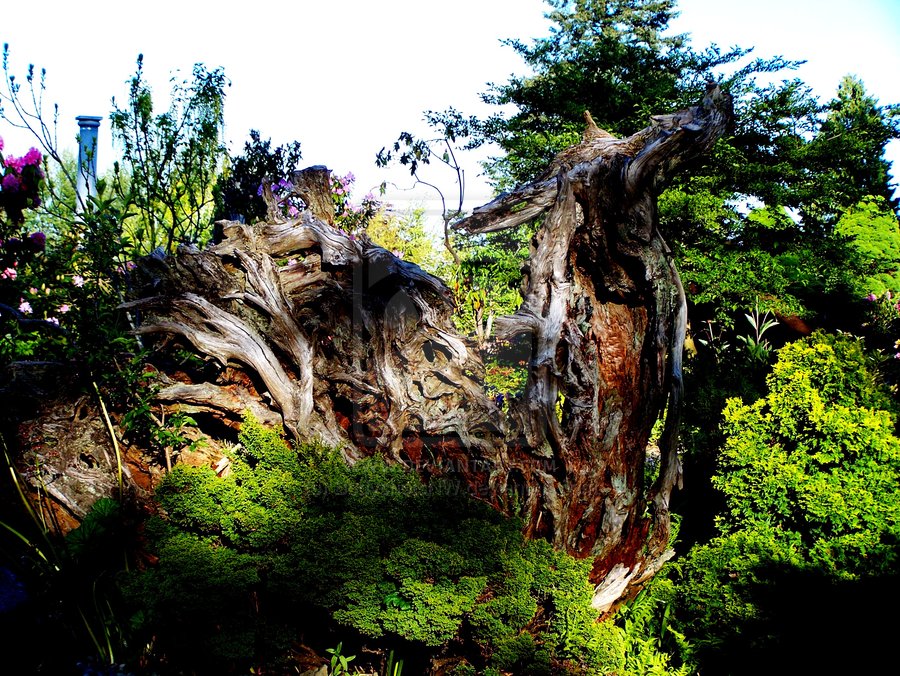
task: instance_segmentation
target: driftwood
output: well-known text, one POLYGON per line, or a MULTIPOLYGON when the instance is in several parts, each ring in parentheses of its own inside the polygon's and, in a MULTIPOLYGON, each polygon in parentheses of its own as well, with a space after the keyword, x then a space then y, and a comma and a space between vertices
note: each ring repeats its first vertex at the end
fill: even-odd
POLYGON ((532 348, 526 392, 503 412, 483 390, 481 357, 452 326, 453 296, 443 282, 367 241, 332 228, 315 192, 322 169, 307 174, 301 187, 308 208, 298 219, 257 224, 222 223, 224 241, 204 251, 182 246, 174 257, 155 256, 142 262, 140 296, 124 306, 141 315, 139 333, 176 336, 222 368, 217 382, 180 383, 165 389, 167 401, 179 400, 221 419, 238 420, 251 400, 276 415, 294 439, 316 438, 340 447, 348 463, 377 452, 416 471, 424 478, 450 475, 475 496, 522 517, 529 537, 543 537, 576 556, 594 559, 595 605, 601 611, 655 572, 669 555, 669 498, 680 476, 676 439, 682 394, 681 357, 687 319, 684 293, 670 251, 657 228, 656 197, 677 166, 709 149, 731 120, 730 98, 712 86, 699 106, 653 119, 651 126, 628 138, 616 139, 589 121, 583 142, 560 155, 542 177, 475 210, 458 228, 471 234, 497 231, 543 217, 523 279, 523 303, 514 315, 496 320, 498 337, 530 339, 532 348), (650 430, 665 410, 659 474, 653 485, 643 485, 650 430))

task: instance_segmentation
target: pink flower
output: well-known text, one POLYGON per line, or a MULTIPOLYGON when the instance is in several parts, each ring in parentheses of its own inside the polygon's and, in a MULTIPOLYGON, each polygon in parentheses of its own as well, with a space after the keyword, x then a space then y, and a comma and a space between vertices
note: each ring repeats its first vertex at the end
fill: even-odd
POLYGON ((17 276, 17 271, 13 268, 7 268, 0 274, 0 278, 5 279, 15 280, 17 276))
POLYGON ((4 143, 2 137, 0 137, 0 151, 2 151, 4 147, 4 143))
POLYGON ((38 293, 38 289, 35 287, 30 287, 29 289, 29 293, 33 295, 39 294, 38 293))
POLYGON ((873 302, 877 300, 877 296, 873 293, 869 293, 866 297, 867 300, 873 302))
POLYGON ((54 326, 59 326, 59 322, 58 318, 54 317, 50 317, 46 318, 47 322, 56 325, 54 326))
POLYGON ((31 306, 29 302, 24 300, 25 299, 20 299, 19 311, 24 314, 31 314, 33 311, 31 306))
POLYGON ((84 283, 84 278, 80 275, 74 275, 72 279, 73 284, 77 287, 83 287, 84 283))
POLYGON ((29 165, 36 166, 40 164, 42 160, 42 155, 37 149, 32 147, 29 150, 22 159, 25 165, 29 165))
POLYGON ((62 304, 58 309, 59 314, 64 314, 69 312, 71 307, 67 304, 62 304))
POLYGON ((5 159, 5 164, 7 168, 14 170, 15 173, 20 173, 22 168, 24 164, 23 158, 19 158, 12 156, 10 156, 5 159))

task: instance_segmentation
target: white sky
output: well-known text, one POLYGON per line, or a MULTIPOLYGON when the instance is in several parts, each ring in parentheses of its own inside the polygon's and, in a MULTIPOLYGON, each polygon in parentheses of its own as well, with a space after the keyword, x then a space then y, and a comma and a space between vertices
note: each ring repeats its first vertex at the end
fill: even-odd
MULTIPOLYGON (((405 173, 388 174, 374 166, 374 154, 404 130, 423 131, 422 111, 453 106, 466 114, 491 112, 478 99, 487 82, 504 82, 511 73, 525 72, 521 60, 498 40, 505 38, 527 39, 547 34, 543 0, 356 0, 237 3, 203 0, 109 1, 36 0, 29 3, 6 0, 0 10, 0 42, 9 42, 11 70, 23 77, 28 63, 47 69, 47 99, 60 105, 60 145, 75 148, 76 115, 103 115, 99 156, 101 167, 109 164, 114 152, 109 145, 110 98, 125 99, 138 52, 144 54, 144 69, 162 108, 167 100, 169 75, 176 69, 188 75, 194 62, 223 67, 232 84, 226 94, 226 132, 231 150, 239 153, 251 127, 278 145, 294 139, 301 140, 304 166, 323 163, 342 175, 351 170, 357 177, 357 196, 385 180, 408 184, 405 173)), ((892 0, 718 0, 681 0, 675 30, 691 33, 694 46, 756 46, 755 55, 809 60, 797 73, 824 100, 831 99, 843 74, 856 73, 882 104, 900 101, 900 2, 892 0)), ((469 208, 490 199, 489 189, 478 177, 477 157, 466 158, 469 208)), ((23 152, 33 142, 0 123, 8 152, 23 152)), ((429 193, 390 191, 387 198, 397 207, 422 201, 429 193)), ((900 166, 900 148, 895 141, 888 157, 900 166)), ((452 192, 451 175, 432 175, 452 192)))

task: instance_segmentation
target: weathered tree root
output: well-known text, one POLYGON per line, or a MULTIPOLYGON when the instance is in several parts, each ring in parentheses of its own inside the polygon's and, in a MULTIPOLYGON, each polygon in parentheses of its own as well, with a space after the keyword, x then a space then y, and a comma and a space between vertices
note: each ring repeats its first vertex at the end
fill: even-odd
MULTIPOLYGON (((499 337, 527 336, 533 347, 526 391, 505 416, 481 387, 483 368, 479 356, 451 325, 452 295, 442 281, 365 240, 334 229, 314 206, 327 200, 307 195, 311 208, 294 221, 257 224, 221 223, 225 240, 203 252, 183 246, 174 257, 155 256, 142 263, 139 297, 123 306, 143 314, 139 333, 177 335, 223 368, 218 382, 185 384, 163 390, 165 400, 181 398, 196 408, 239 419, 251 398, 277 413, 291 436, 339 445, 348 462, 377 453, 417 471, 423 477, 452 476, 475 495, 506 511, 516 508, 530 537, 545 537, 573 555, 594 558, 595 604, 601 611, 656 572, 668 556, 669 498, 680 476, 676 437, 682 394, 681 358, 686 318, 685 296, 670 251, 657 229, 656 196, 677 166, 709 149, 731 120, 730 98, 712 86, 700 106, 654 119, 651 127, 619 140, 589 124, 582 143, 561 154, 544 176, 478 209, 457 227, 468 233, 481 233, 510 228, 542 216, 523 285, 523 302, 516 314, 496 321, 499 337), (666 409, 659 477, 652 486, 644 486, 645 455, 652 426, 666 409), (226 365, 246 372, 245 383, 228 382, 226 365)), ((307 194, 325 180, 303 182, 307 194)))

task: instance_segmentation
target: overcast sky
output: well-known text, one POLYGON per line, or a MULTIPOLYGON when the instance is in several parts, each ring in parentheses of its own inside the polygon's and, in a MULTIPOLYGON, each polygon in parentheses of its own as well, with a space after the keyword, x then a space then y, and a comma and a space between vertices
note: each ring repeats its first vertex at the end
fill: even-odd
MULTIPOLYGON (((47 101, 60 103, 60 145, 75 147, 76 115, 108 116, 113 95, 123 101, 138 52, 144 54, 145 71, 159 101, 165 103, 170 73, 179 69, 186 75, 194 62, 223 67, 231 83, 226 100, 226 132, 231 150, 239 152, 252 127, 279 144, 295 139, 301 141, 305 165, 324 164, 341 174, 351 171, 357 176, 357 196, 388 178, 403 184, 404 174, 389 175, 374 167, 374 154, 404 130, 421 130, 422 111, 453 106, 467 114, 489 112, 478 98, 488 82, 504 82, 511 73, 524 73, 524 64, 500 39, 537 37, 548 33, 543 0, 349 0, 330 2, 299 0, 289 3, 228 3, 202 0, 110 1, 37 0, 32 2, 5 2, 0 14, 0 42, 10 43, 10 70, 23 75, 29 62, 47 69, 47 101)), ((798 73, 824 101, 831 98, 842 76, 853 72, 882 103, 900 102, 900 2, 892 0, 681 0, 675 30, 692 34, 694 46, 756 46, 756 55, 809 60, 798 73)), ((477 179, 478 165, 475 157, 466 159, 469 206, 489 200, 488 186, 477 179)), ((31 144, 0 120, 0 133, 7 141, 7 153, 31 144)), ((109 144, 108 121, 103 120, 100 165, 108 165, 114 153, 109 144)), ((388 197, 397 207, 420 200, 424 194, 392 190, 388 197)), ((900 166, 900 147, 895 143, 888 156, 900 166)), ((452 177, 436 175, 435 180, 448 185, 452 177)))

